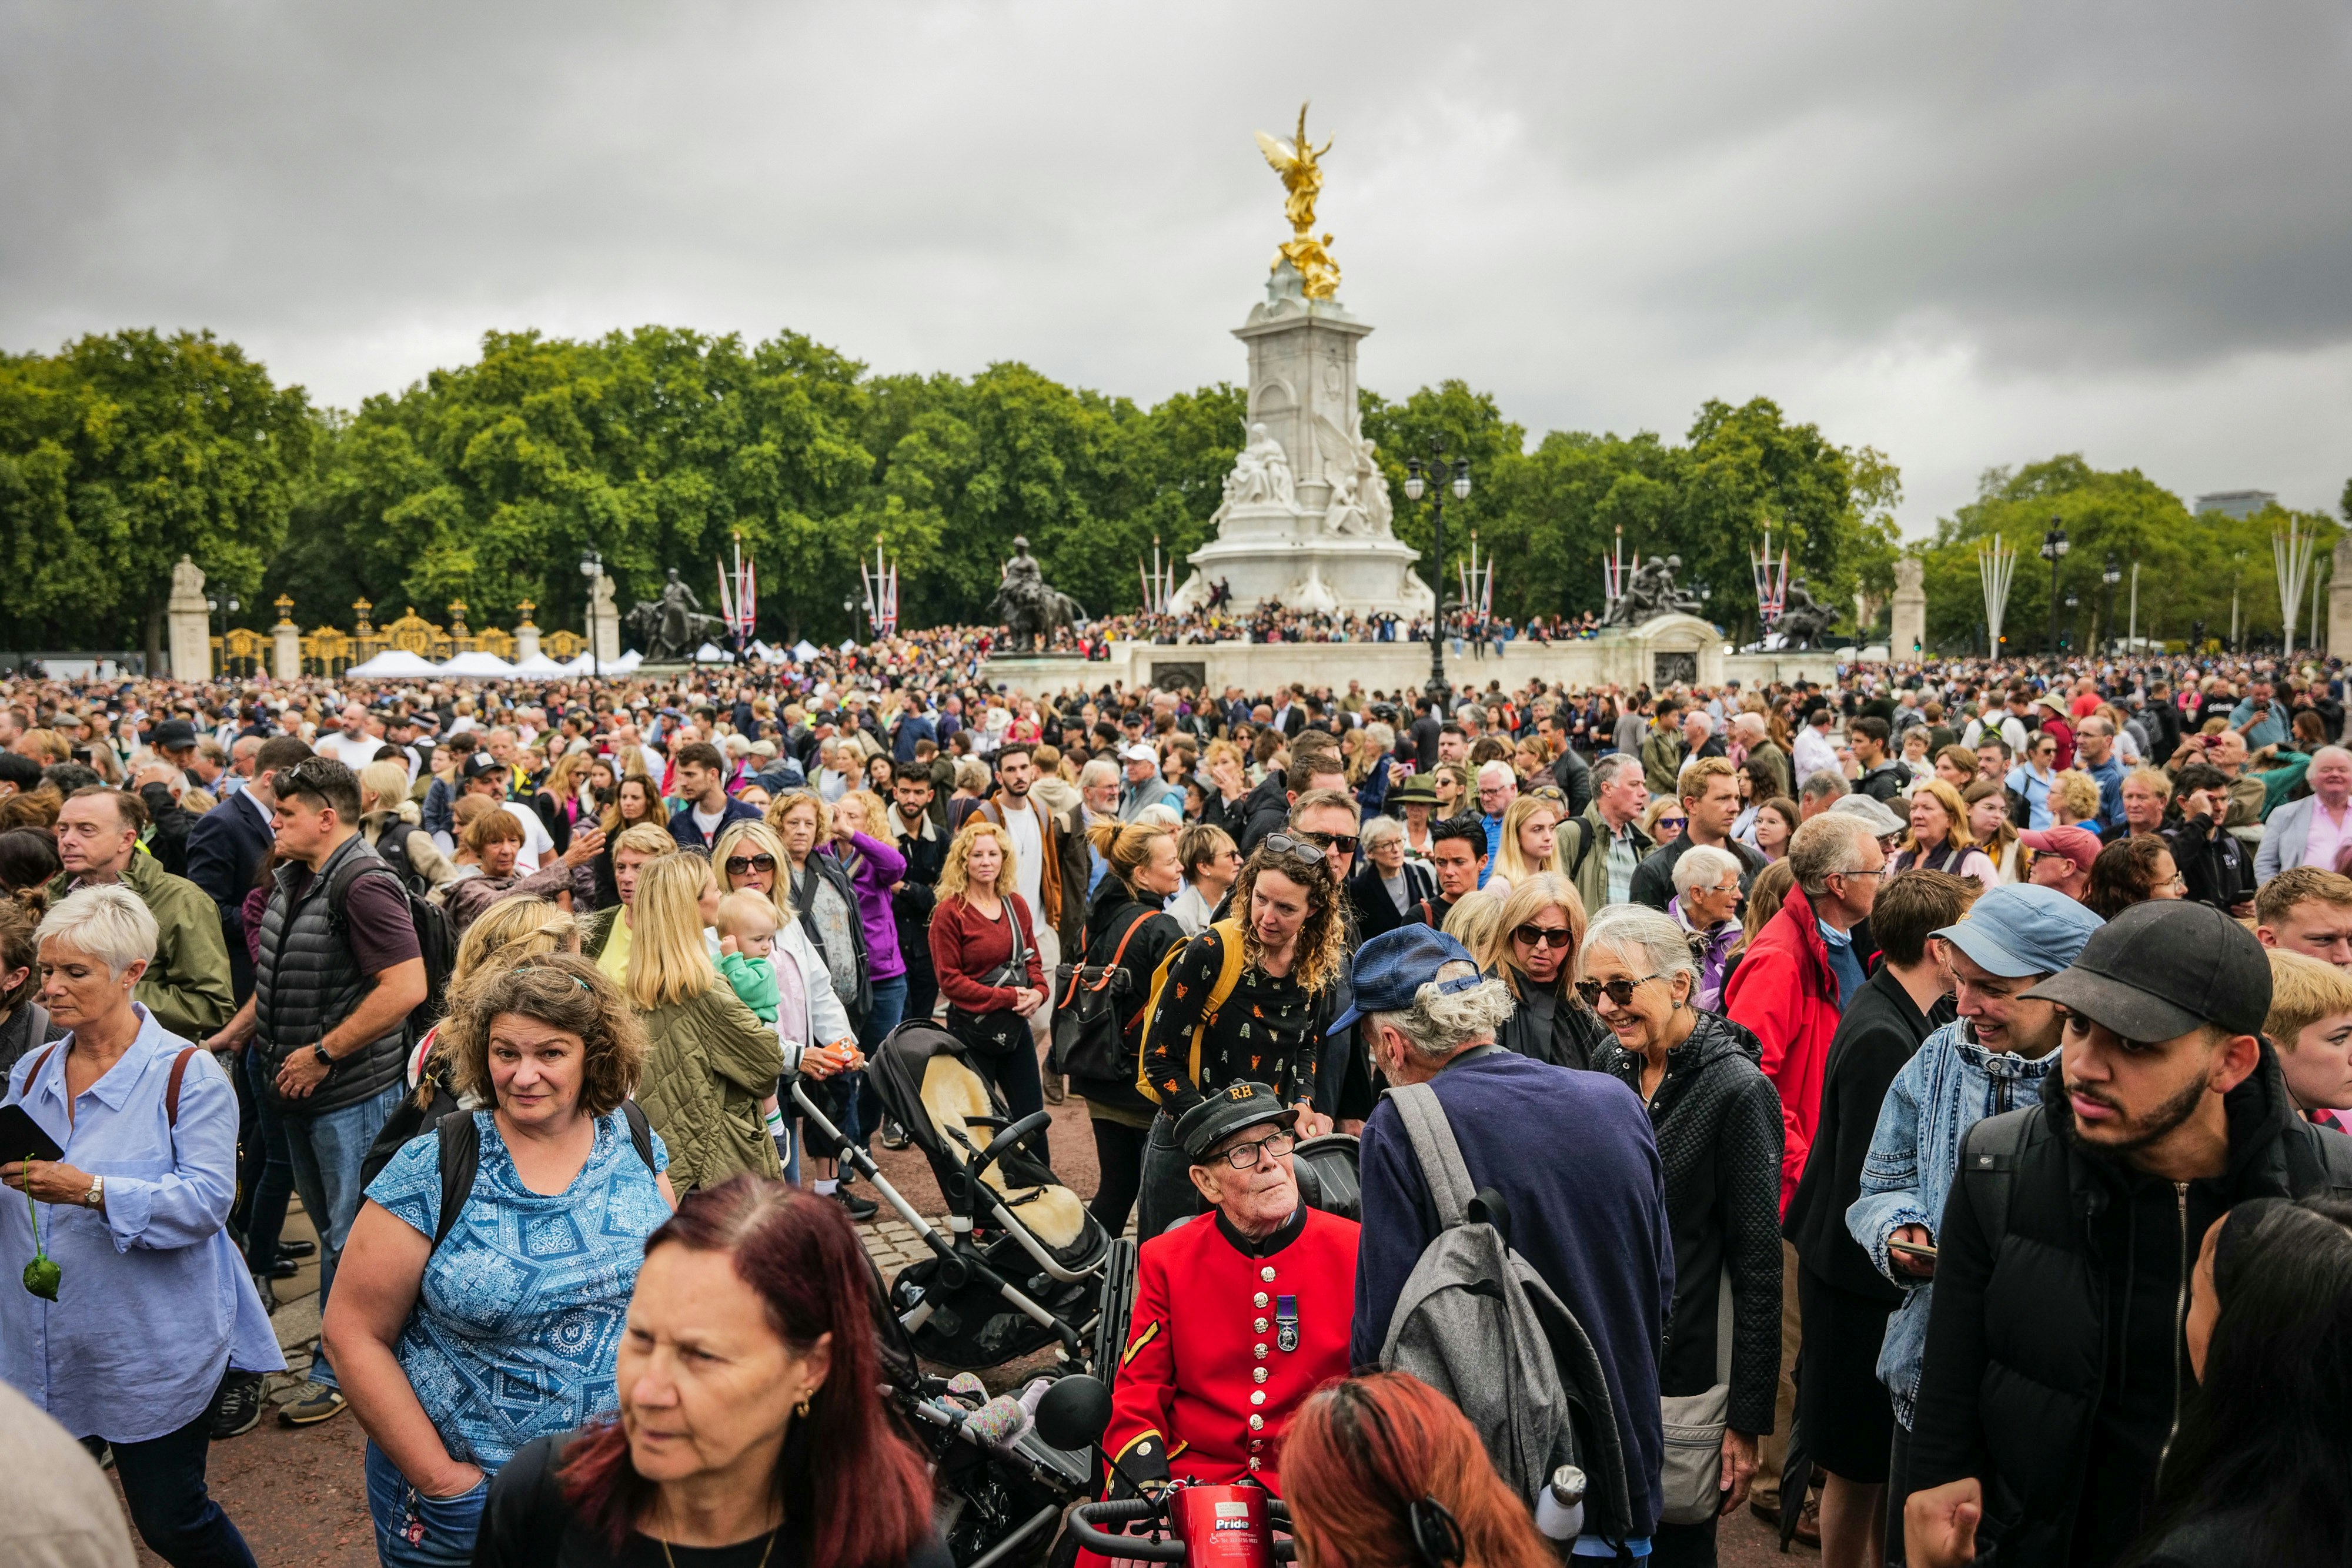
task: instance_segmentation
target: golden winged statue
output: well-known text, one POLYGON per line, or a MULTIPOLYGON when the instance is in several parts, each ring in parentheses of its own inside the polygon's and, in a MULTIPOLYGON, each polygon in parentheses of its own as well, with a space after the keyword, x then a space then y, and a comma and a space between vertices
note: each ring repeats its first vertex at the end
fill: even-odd
POLYGON ((1303 294, 1315 300, 1334 298, 1340 278, 1339 267, 1328 250, 1332 235, 1314 238, 1315 205, 1322 186, 1321 156, 1331 149, 1328 140, 1320 150, 1314 147, 1307 133, 1307 104, 1302 105, 1294 142, 1286 142, 1262 131, 1255 133, 1258 145, 1270 166, 1279 174, 1287 193, 1284 211, 1294 230, 1292 239, 1279 246, 1272 267, 1277 269, 1286 260, 1301 275, 1303 294))

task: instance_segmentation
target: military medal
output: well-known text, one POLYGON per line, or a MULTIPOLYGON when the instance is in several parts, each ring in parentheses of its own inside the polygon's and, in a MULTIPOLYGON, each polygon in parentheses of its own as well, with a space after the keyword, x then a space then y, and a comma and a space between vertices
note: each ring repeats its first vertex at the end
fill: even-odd
POLYGON ((1277 1347, 1285 1353, 1296 1352, 1299 1345, 1298 1315, 1296 1296, 1283 1295, 1276 1298, 1277 1347))

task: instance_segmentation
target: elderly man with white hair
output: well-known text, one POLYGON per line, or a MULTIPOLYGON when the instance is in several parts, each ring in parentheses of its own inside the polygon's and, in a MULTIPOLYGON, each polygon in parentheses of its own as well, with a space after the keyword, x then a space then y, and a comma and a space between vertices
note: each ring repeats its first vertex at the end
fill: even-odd
POLYGON ((1496 759, 1480 766, 1476 778, 1476 790, 1487 846, 1486 870, 1481 871, 1480 883, 1482 888, 1496 863, 1500 849, 1501 827, 1504 814, 1517 797, 1517 779, 1507 763, 1496 759))
MULTIPOLYGON (((1601 1074, 1558 1066, 1501 1048, 1495 1035, 1514 1007, 1505 981, 1482 976, 1469 951, 1440 931, 1414 924, 1366 941, 1353 962, 1354 1004, 1332 1027, 1360 1020, 1361 1032, 1391 1086, 1427 1086, 1475 1191, 1493 1191, 1508 1211, 1511 1245, 1586 1331, 1606 1379, 1632 1500, 1622 1542, 1640 1554, 1659 1525, 1664 1448, 1657 1381, 1676 1265, 1669 1235, 1664 1176, 1647 1113, 1631 1089, 1601 1074)), ((1405 1284, 1436 1229, 1437 1207, 1393 1090, 1366 1122, 1360 1149, 1362 1207, 1350 1363, 1360 1366, 1379 1363, 1405 1284)))
MULTIPOLYGON (((77 1437, 107 1439, 134 1525, 154 1552, 171 1563, 254 1564, 237 1528, 208 1496, 204 1479, 215 1393, 236 1375, 283 1370, 285 1364, 250 1276, 225 1228, 236 1186, 237 1103, 227 1074, 210 1053, 165 1030, 132 993, 158 944, 156 919, 129 888, 107 883, 77 890, 48 913, 35 936, 42 968, 41 1001, 67 1036, 22 1058, 11 1071, 5 1104, 19 1107, 47 1146, 10 1151, 0 1181, 30 1199, 0 1204, 0 1252, 32 1260, 22 1289, 0 1289, 0 1376, 77 1437)), ((260 1385, 247 1376, 243 1427, 259 1419, 260 1385)))
POLYGON ((2289 867, 2307 865, 2336 872, 2345 851, 2352 848, 2352 751, 2328 745, 2314 753, 2305 776, 2313 794, 2278 806, 2266 821, 2255 861, 2256 882, 2264 883, 2289 867))

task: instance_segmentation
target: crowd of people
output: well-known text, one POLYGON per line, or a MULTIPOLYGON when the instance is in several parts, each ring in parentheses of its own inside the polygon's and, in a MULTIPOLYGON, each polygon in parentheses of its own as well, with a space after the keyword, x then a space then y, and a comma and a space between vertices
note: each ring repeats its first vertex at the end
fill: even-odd
POLYGON ((875 1398, 861 1150, 905 1145, 864 1069, 901 1026, 945 1030, 1014 1119, 1075 1101, 1100 1178, 1088 1211, 1144 1242, 1106 1448, 1112 1488, 1255 1479, 1290 1499, 1295 1534, 1315 1563, 1538 1563, 1557 1552, 1706 1563, 1724 1516, 1746 1509, 1853 1567, 2352 1561, 2342 1406, 2352 1396, 2352 754, 2334 664, 1953 664, 1843 670, 1832 683, 1570 691, 1009 691, 982 684, 986 634, 894 638, 818 668, 424 685, 17 681, 0 692, 0 1247, 26 1261, 25 1290, 0 1292, 0 1392, 32 1434, 20 1476, 55 1473, 53 1555, 128 1549, 70 1444, 36 1458, 35 1412, 104 1457, 131 1524, 175 1565, 253 1561, 205 1481, 208 1446, 275 1421, 365 1427, 364 1490, 382 1563, 945 1563, 920 1456, 875 1398), (1571 1547, 1538 1533, 1544 1476, 1519 1473, 1488 1390, 1443 1371, 1477 1336, 1429 1281, 1443 1270, 1543 1293, 1590 1346, 1559 1380, 1611 1417, 1582 1432, 1597 1481, 1571 1547), (1360 1220, 1312 1209, 1295 1178, 1298 1144, 1353 1138, 1360 1220), (316 1250, 320 1338, 278 1345, 273 1290, 316 1250), (1054 1030, 1078 977, 1122 976, 1099 1035, 1054 1030))

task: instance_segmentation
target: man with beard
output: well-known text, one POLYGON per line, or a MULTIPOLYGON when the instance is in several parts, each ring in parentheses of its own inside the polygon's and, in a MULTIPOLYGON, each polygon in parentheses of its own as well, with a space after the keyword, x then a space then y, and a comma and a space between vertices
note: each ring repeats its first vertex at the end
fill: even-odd
POLYGON ((2273 988, 2266 953, 2249 931, 2210 904, 2168 900, 2132 906, 2089 937, 2072 966, 2021 996, 2063 1011, 2060 1070, 2043 1079, 2039 1104, 1985 1119, 1969 1131, 1937 1239, 1936 1287, 1909 1456, 1906 1543, 1915 1566, 1969 1563, 1983 1542, 2012 1568, 2103 1567, 2125 1553, 2147 1521, 2159 1464, 2191 1392, 2182 1317, 2204 1232, 2233 1205, 2268 1197, 2352 1196, 2352 1141, 2300 1119, 2263 1029, 2273 988))

